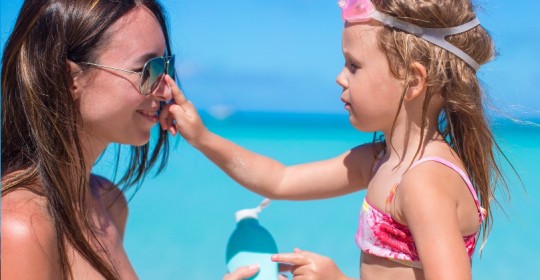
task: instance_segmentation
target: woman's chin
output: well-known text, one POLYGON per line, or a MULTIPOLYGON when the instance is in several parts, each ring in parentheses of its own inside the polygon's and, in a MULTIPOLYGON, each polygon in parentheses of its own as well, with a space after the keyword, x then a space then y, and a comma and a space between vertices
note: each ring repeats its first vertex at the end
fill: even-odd
POLYGON ((133 146, 140 147, 145 145, 149 142, 150 138, 150 133, 148 132, 149 133, 144 133, 144 134, 133 137, 121 144, 125 144, 133 146))

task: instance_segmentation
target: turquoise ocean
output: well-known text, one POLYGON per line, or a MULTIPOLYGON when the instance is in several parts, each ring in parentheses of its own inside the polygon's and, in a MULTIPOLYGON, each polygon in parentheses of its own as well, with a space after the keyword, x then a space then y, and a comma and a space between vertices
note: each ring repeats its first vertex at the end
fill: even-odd
MULTIPOLYGON (((130 201, 129 218, 124 242, 129 256, 141 279, 221 279, 226 270, 225 261, 225 247, 229 236, 235 227, 234 212, 240 209, 256 207, 263 198, 242 188, 182 139, 178 136, 173 141, 169 162, 164 172, 155 177, 148 177, 130 201)), ((503 164, 503 169, 509 174, 511 201, 501 198, 502 208, 495 206, 495 222, 490 236, 481 254, 477 248, 473 262, 473 279, 530 279, 540 276, 540 267, 537 263, 540 233, 540 221, 536 216, 540 211, 540 163, 540 128, 530 125, 521 125, 505 121, 495 121, 493 127, 497 140, 524 182, 525 189, 508 166, 503 164)), ((350 126, 346 115, 322 115, 242 113, 220 121, 205 115, 204 120, 210 130, 254 151, 274 158, 286 164, 294 164, 334 157, 358 145, 372 140, 373 134, 359 132, 350 126)), ((274 236, 281 252, 290 252, 296 247, 331 257, 347 276, 359 278, 359 252, 354 240, 359 211, 365 191, 337 198, 313 201, 274 201, 260 215, 260 221, 274 236)), ((112 178, 112 148, 94 167, 94 172, 112 178)))

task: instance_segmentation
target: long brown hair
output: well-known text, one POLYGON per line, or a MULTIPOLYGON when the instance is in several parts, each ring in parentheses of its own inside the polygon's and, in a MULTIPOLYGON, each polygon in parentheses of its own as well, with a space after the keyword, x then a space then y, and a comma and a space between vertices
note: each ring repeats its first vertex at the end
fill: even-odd
MULTIPOLYGON (((100 246, 92 229, 90 218, 84 210, 88 208, 86 195, 89 185, 79 137, 77 133, 81 118, 78 108, 71 95, 67 61, 93 61, 100 47, 105 46, 110 35, 109 28, 119 19, 138 6, 143 6, 152 12, 160 24, 165 37, 167 52, 171 52, 165 15, 159 2, 151 0, 26 0, 21 9, 13 31, 7 42, 2 60, 2 118, 1 153, 2 196, 17 189, 26 188, 46 198, 48 211, 56 231, 62 278, 73 278, 66 251, 66 244, 70 244, 98 271, 107 279, 118 279, 118 275, 110 260, 99 255, 92 246, 100 246)), ((164 167, 168 156, 168 146, 167 133, 159 131, 159 136, 155 143, 133 148, 129 165, 118 183, 123 189, 140 183, 147 173, 157 165, 158 174, 164 167)))
MULTIPOLYGON (((421 131, 422 139, 417 151, 417 155, 421 148, 427 121, 427 110, 432 97, 437 94, 443 98, 443 105, 439 118, 439 131, 448 143, 462 160, 479 197, 481 205, 488 213, 482 227, 483 237, 485 241, 492 226, 491 202, 495 200, 495 189, 501 185, 509 195, 507 183, 496 158, 496 153, 506 158, 495 140, 485 113, 486 95, 474 69, 455 55, 418 37, 385 25, 380 34, 380 46, 387 56, 391 70, 394 75, 407 81, 411 76, 410 69, 413 62, 419 62, 427 69, 427 91, 423 105, 421 131)), ((423 27, 440 28, 458 26, 476 18, 471 0, 456 1, 452 0, 437 1, 429 0, 395 0, 391 1, 373 0, 377 10, 423 27)), ((468 54, 481 65, 491 61, 495 55, 494 43, 488 31, 480 25, 470 30, 456 35, 449 36, 447 40, 468 54)))

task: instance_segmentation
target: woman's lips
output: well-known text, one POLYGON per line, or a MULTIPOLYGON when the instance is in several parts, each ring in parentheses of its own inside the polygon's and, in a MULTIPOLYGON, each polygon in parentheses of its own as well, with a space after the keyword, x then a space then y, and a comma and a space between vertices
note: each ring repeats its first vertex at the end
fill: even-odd
POLYGON ((158 119, 157 110, 153 110, 149 111, 145 110, 137 110, 138 113, 150 121, 154 123, 158 121, 158 119))

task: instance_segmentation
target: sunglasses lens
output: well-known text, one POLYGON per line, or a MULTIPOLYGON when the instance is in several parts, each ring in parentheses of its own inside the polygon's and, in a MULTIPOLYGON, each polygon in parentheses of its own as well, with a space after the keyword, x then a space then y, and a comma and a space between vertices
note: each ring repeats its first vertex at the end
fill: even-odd
POLYGON ((156 87, 159 83, 161 77, 164 72, 165 68, 165 61, 163 57, 157 57, 147 62, 144 67, 141 79, 141 92, 143 95, 147 95, 151 93, 156 87))
POLYGON ((168 64, 168 68, 167 73, 174 81, 175 79, 175 58, 174 56, 169 60, 168 64))

